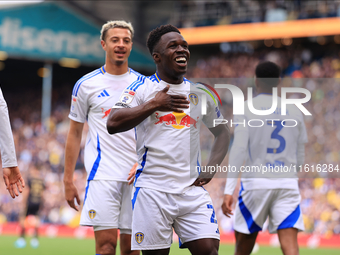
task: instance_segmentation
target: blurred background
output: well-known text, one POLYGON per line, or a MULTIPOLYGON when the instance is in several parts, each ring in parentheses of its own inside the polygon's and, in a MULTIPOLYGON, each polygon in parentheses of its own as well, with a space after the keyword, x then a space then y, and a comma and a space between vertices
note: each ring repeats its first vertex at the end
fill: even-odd
MULTIPOLYGON (((306 1, 294 0, 258 1, 252 0, 224 1, 220 0, 202 1, 0 1, 0 85, 8 105, 20 169, 26 178, 32 165, 38 166, 45 181, 44 204, 40 215, 46 229, 46 235, 57 235, 59 226, 68 226, 75 235, 86 235, 78 231, 79 214, 68 207, 63 195, 63 171, 65 142, 69 123, 68 117, 73 86, 80 77, 104 64, 104 52, 101 48, 99 39, 101 26, 108 20, 124 19, 132 22, 135 29, 134 45, 129 61, 130 67, 145 75, 151 75, 156 71, 145 45, 146 38, 150 30, 160 25, 170 23, 180 28, 184 37, 190 44, 191 57, 187 79, 220 78, 231 78, 245 91, 247 86, 253 86, 254 70, 259 61, 268 60, 275 62, 282 68, 283 85, 307 88, 312 94, 312 100, 305 105, 314 117, 306 120, 309 141, 306 147, 306 164, 339 164, 340 154, 340 44, 340 1, 306 1)), ((306 232, 300 236, 301 243, 310 247, 340 247, 340 179, 327 175, 301 178, 299 182, 302 199, 301 206, 304 217, 306 232)), ((16 233, 16 223, 23 204, 20 196, 13 201, 0 181, 0 234, 16 233)), ((215 179, 206 187, 212 196, 223 240, 232 241, 233 221, 223 216, 221 209, 225 179, 215 179)), ((75 172, 75 182, 83 199, 86 179, 83 161, 83 150, 81 150, 75 172)), ((201 135, 204 160, 208 157, 212 137, 204 128, 201 135)), ((227 95, 222 97, 224 106, 223 113, 226 119, 232 118, 232 101, 227 95)), ((278 240, 263 232, 262 237, 264 243, 276 245, 278 240)), ((85 142, 86 127, 83 136, 85 142)))

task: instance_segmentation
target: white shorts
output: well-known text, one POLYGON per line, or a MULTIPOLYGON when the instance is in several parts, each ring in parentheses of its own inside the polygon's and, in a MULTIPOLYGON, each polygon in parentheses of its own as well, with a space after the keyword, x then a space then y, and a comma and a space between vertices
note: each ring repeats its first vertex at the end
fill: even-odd
POLYGON ((185 243, 191 241, 206 238, 213 238, 219 240, 220 236, 217 222, 209 193, 201 187, 192 186, 185 192, 181 194, 174 194, 166 193, 146 188, 136 188, 132 199, 133 209, 132 232, 131 244, 132 250, 155 250, 169 248, 172 242, 173 228, 179 237, 180 248, 185 248, 185 243))
POLYGON ((295 228, 300 231, 304 231, 304 225, 302 215, 300 208, 300 202, 301 198, 298 190, 286 189, 274 189, 250 190, 246 191, 241 187, 237 205, 235 210, 234 229, 240 233, 249 234, 256 232, 261 231, 264 223, 269 215, 269 224, 268 229, 270 233, 276 233, 278 229, 295 228))
POLYGON ((132 185, 128 185, 128 182, 99 180, 92 180, 87 184, 84 203, 81 215, 80 225, 87 226, 96 226, 97 230, 104 229, 120 229, 123 234, 131 234, 132 210, 131 197, 132 185), (106 228, 99 228, 104 227, 106 228))

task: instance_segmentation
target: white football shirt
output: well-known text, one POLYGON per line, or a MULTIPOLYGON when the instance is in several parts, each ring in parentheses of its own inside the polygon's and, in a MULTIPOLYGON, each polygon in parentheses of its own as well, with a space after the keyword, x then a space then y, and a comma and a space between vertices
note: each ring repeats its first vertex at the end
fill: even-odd
POLYGON ((89 127, 84 154, 84 163, 88 176, 88 180, 106 180, 127 181, 128 174, 134 163, 137 162, 135 132, 133 129, 126 132, 110 135, 107 130, 106 125, 107 119, 112 107, 118 100, 123 90, 130 84, 137 79, 140 74, 131 69, 126 73, 122 75, 112 75, 106 72, 104 66, 84 76, 75 84, 72 95, 71 112, 70 110, 69 118, 77 122, 84 123, 87 119, 89 127))
MULTIPOLYGON (((273 114, 267 115, 256 115, 250 112, 248 108, 247 100, 244 105, 245 115, 235 115, 233 123, 237 125, 234 132, 234 139, 229 158, 229 164, 239 170, 245 161, 245 167, 248 167, 248 172, 243 168, 241 175, 241 179, 244 190, 263 189, 274 189, 278 188, 285 189, 298 189, 298 184, 297 171, 299 171, 297 164, 299 161, 297 157, 299 145, 306 143, 308 140, 302 113, 295 105, 287 105, 286 115, 281 115, 281 98, 278 97, 277 107, 273 114), (265 173, 259 170, 264 166, 269 169, 271 167, 277 170, 265 173), (261 126, 259 127, 250 127, 252 126, 261 126)), ((268 94, 260 94, 253 99, 254 108, 258 110, 267 110, 271 108, 272 104, 272 95, 268 94)), ((238 173, 228 173, 225 194, 232 194, 236 185, 238 173)))
POLYGON ((180 84, 169 84, 161 80, 157 73, 148 78, 140 76, 138 80, 126 88, 115 108, 130 107, 135 107, 144 103, 152 99, 158 92, 162 90, 168 85, 170 85, 169 94, 185 95, 190 101, 190 108, 184 110, 184 113, 168 112, 156 111, 136 127, 138 160, 139 166, 136 174, 135 187, 143 187, 158 190, 164 192, 176 194, 184 192, 195 180, 198 176, 198 171, 195 171, 196 166, 200 166, 201 162, 200 139, 199 134, 202 121, 209 128, 213 127, 215 119, 223 118, 219 110, 216 100, 203 90, 208 90, 202 85, 193 84, 186 79, 180 84), (201 109, 201 103, 203 94, 205 96, 207 104, 207 114, 202 116, 201 109))

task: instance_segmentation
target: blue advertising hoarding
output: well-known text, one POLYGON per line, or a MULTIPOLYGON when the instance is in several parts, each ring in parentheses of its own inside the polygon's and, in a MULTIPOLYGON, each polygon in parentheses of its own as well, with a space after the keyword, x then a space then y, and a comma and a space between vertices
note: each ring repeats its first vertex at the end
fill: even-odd
MULTIPOLYGON (((102 48, 100 42, 100 26, 95 25, 76 13, 66 8, 62 4, 54 3, 41 3, 36 4, 0 9, 0 51, 5 51, 10 57, 29 58, 27 59, 58 61, 62 58, 75 58, 81 61, 82 64, 93 65, 100 65, 104 64, 105 58, 105 53, 102 48)), ((135 68, 141 67, 148 68, 154 68, 154 64, 151 57, 147 54, 135 47, 132 51, 129 60, 129 65, 135 68)))

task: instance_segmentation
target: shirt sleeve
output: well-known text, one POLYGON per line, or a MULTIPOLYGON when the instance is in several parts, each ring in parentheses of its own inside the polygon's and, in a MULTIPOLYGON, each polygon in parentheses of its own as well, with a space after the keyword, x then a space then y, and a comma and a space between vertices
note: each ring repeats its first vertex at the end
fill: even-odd
POLYGON ((71 106, 69 116, 69 118, 77 122, 84 123, 86 120, 87 115, 89 106, 87 97, 88 98, 85 87, 86 87, 86 82, 82 83, 79 86, 79 80, 75 85, 73 90, 71 102, 71 106))
POLYGON ((147 84, 147 80, 145 76, 140 75, 137 79, 137 80, 132 83, 124 90, 119 99, 119 101, 111 108, 132 108, 142 104, 145 102, 145 96, 144 94, 145 88, 147 84))
MULTIPOLYGON (((244 162, 246 158, 248 146, 249 133, 247 125, 243 126, 244 125, 236 125, 234 132, 234 138, 229 157, 229 164, 231 167, 235 167, 236 172, 229 172, 227 178, 224 194, 232 195, 235 189, 237 183, 237 179, 239 175, 240 169, 244 162)), ((245 116, 235 116, 233 123, 240 123, 245 120, 245 116)))
POLYGON ((2 166, 3 168, 8 167, 13 167, 17 166, 17 162, 14 142, 12 133, 10 123, 7 105, 2 93, 1 88, 0 90, 0 143, 0 147, 2 162, 2 166))
POLYGON ((218 102, 217 99, 211 94, 205 93, 202 95, 204 95, 206 99, 206 103, 207 107, 206 108, 207 110, 206 115, 203 115, 203 122, 208 128, 212 128, 217 126, 217 125, 221 123, 221 122, 215 120, 219 119, 223 119, 223 117, 218 106, 218 102))

